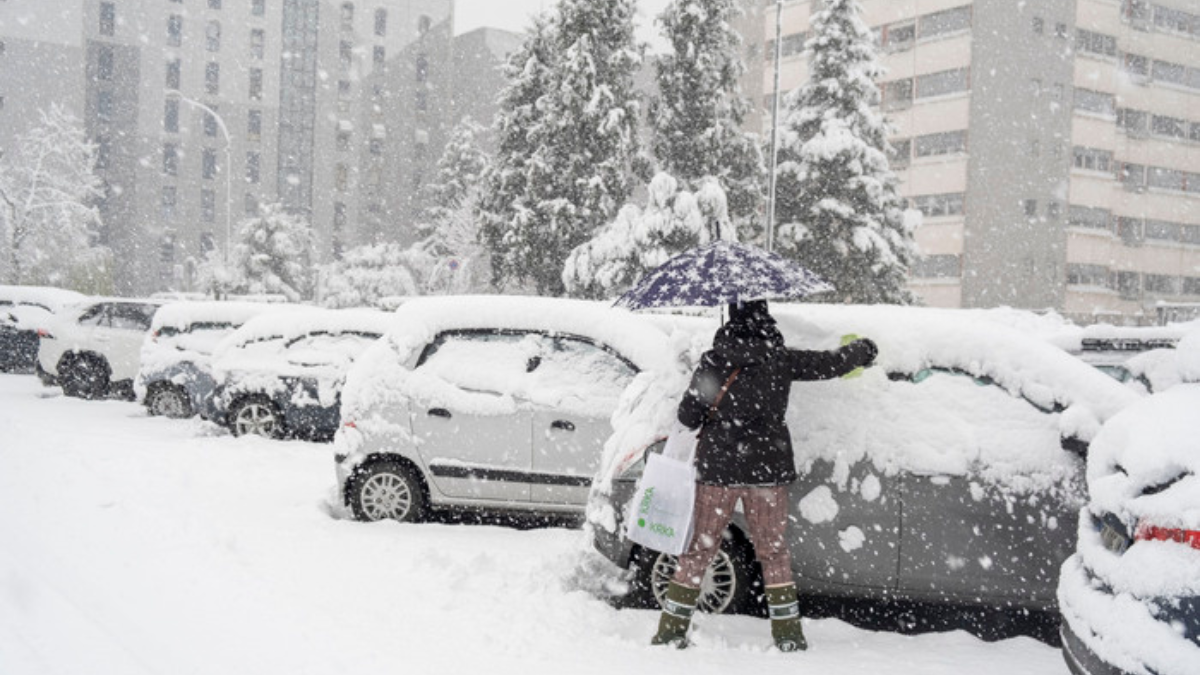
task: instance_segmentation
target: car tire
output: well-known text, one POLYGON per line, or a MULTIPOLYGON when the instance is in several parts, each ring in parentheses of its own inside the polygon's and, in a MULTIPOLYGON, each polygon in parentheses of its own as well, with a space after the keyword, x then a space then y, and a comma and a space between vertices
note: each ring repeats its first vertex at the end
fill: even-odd
POLYGON ((254 396, 239 400, 230 409, 228 417, 228 425, 234 436, 257 435, 265 438, 278 439, 284 436, 284 422, 283 417, 273 403, 265 397, 254 396))
MULTIPOLYGON (((701 583, 701 594, 697 605, 700 610, 707 613, 755 613, 762 600, 753 590, 761 584, 751 548, 737 536, 725 538, 709 566, 701 583)), ((668 586, 677 568, 677 556, 639 548, 634 558, 635 574, 630 602, 655 607, 661 606, 668 586)))
POLYGON ((100 399, 108 395, 109 379, 111 371, 107 363, 103 358, 90 354, 65 355, 60 361, 58 367, 60 384, 65 395, 88 400, 100 399))
POLYGON ((424 519, 428 501, 423 483, 414 469, 397 461, 376 461, 358 468, 347 481, 345 490, 349 506, 356 520, 371 522, 389 519, 401 522, 418 522, 424 519))
POLYGON ((145 405, 150 415, 159 416, 175 419, 189 418, 195 413, 189 397, 185 390, 178 386, 166 383, 161 383, 150 387, 145 400, 145 405))

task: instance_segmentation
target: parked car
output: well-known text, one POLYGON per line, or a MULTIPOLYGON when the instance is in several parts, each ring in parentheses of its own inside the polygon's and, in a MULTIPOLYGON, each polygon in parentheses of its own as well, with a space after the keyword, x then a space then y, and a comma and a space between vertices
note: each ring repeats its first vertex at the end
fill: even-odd
POLYGON ((669 347, 669 333, 641 318, 597 303, 557 299, 488 296, 413 299, 397 310, 395 327, 354 365, 344 390, 343 425, 335 437, 336 468, 342 503, 356 519, 418 521, 431 509, 468 508, 475 511, 580 517, 606 444, 613 436, 612 417, 655 397, 652 393, 664 383, 684 383, 688 372, 669 347))
MULTIPOLYGON (((795 579, 802 594, 827 598, 886 600, 1020 610, 1052 611, 1059 566, 1072 550, 1071 534, 1084 498, 1084 454, 1099 425, 1138 397, 1135 393, 1045 341, 961 311, 895 307, 773 305, 789 347, 831 350, 846 333, 872 338, 881 349, 876 365, 855 378, 793 384, 787 421, 793 437, 799 480, 790 487, 792 515, 788 533, 795 579)), ((645 456, 630 445, 610 448, 589 500, 588 523, 595 548, 622 570, 629 585, 620 603, 649 606, 662 598, 676 558, 635 546, 623 535, 645 456)), ((744 518, 738 513, 702 585, 701 607, 712 612, 755 610, 760 602, 754 589, 760 583, 744 518)), ((636 414, 619 423, 617 434, 629 427, 665 432, 636 414)), ((682 388, 667 392, 663 399, 674 406, 682 388)), ((707 323, 704 336, 710 339, 716 323, 707 323)))
POLYGON ((150 300, 112 298, 86 301, 57 316, 39 331, 40 342, 38 360, 44 382, 61 385, 65 395, 91 399, 100 398, 115 393, 133 399, 132 383, 138 372, 141 343, 161 302, 150 300))
POLYGON ((1156 382, 1145 366, 1136 366, 1149 352, 1161 355, 1170 353, 1185 334, 1200 327, 1200 322, 1170 324, 1166 326, 1117 326, 1102 324, 1062 329, 1049 337, 1052 342, 1082 360, 1142 394, 1158 391, 1160 383, 1156 382))
POLYGON ((1180 341, 1181 370, 1185 382, 1147 398, 1108 421, 1094 441, 1088 464, 1089 502, 1080 516, 1077 551, 1063 564, 1058 591, 1064 659, 1075 675, 1192 675, 1200 671, 1200 450, 1197 446, 1200 428, 1200 332, 1180 341))
POLYGON ((0 286, 0 372, 26 372, 34 369, 37 363, 38 341, 38 328, 47 323, 54 315, 70 305, 84 300, 85 296, 75 292, 55 288, 26 286, 0 286))
POLYGON ((213 376, 218 383, 205 417, 230 429, 234 435, 254 434, 273 438, 294 437, 328 441, 338 426, 342 385, 351 364, 392 325, 394 315, 367 309, 335 310, 304 308, 298 311, 264 314, 250 320, 215 347, 212 363, 213 376))
POLYGON ((252 318, 269 312, 295 310, 297 305, 268 304, 253 302, 177 302, 163 306, 155 315, 149 331, 141 344, 140 368, 134 383, 134 390, 138 401, 144 404, 151 415, 184 418, 198 413, 207 417, 216 383, 212 374, 212 354, 218 343, 252 318))

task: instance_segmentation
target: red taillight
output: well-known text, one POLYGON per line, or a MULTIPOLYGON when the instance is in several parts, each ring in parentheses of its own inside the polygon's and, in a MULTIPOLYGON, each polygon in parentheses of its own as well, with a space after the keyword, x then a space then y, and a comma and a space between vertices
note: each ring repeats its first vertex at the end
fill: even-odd
POLYGON ((343 424, 344 428, 345 427, 356 429, 357 427, 355 422, 353 421, 348 421, 343 424))
POLYGON ((1200 530, 1187 530, 1176 528, 1167 528, 1143 523, 1138 525, 1135 535, 1135 541, 1171 541, 1184 544, 1200 551, 1200 530))
POLYGON ((158 339, 160 335, 160 331, 157 331, 157 330, 152 332, 151 337, 152 342, 157 342, 158 339))
POLYGON ((37 331, 37 335, 41 338, 53 339, 53 335, 46 329, 40 327, 37 331))

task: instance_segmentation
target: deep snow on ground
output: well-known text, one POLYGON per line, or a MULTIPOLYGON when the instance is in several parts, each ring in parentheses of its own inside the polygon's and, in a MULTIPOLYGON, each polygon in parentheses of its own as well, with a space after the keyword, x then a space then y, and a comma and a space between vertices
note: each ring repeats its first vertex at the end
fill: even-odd
POLYGON ((68 400, 30 376, 0 375, 0 674, 161 674, 483 672, 502 674, 651 672, 668 673, 885 673, 892 675, 1066 673, 1058 651, 1026 637, 988 643, 961 632, 912 636, 864 631, 832 619, 805 621, 811 650, 794 656, 771 651, 767 621, 750 617, 699 616, 692 649, 681 652, 646 645, 658 618, 650 611, 616 610, 580 589, 577 579, 587 545, 581 530, 558 529, 519 530, 490 525, 359 523, 333 518, 329 503, 335 475, 328 445, 229 437, 207 423, 150 418, 135 403, 68 400))

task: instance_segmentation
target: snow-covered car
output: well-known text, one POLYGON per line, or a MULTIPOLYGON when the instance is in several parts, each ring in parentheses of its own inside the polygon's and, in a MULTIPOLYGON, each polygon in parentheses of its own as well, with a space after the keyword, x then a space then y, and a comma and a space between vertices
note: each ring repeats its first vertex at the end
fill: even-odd
POLYGON ((388 313, 364 309, 335 310, 304 308, 298 311, 264 314, 251 319, 216 346, 212 361, 213 376, 217 384, 206 416, 212 421, 227 427, 236 435, 254 434, 273 438, 294 437, 328 441, 338 426, 342 386, 352 363, 393 324, 394 315, 388 313))
POLYGON ((1108 422, 1093 442, 1087 473, 1090 501, 1080 514, 1077 552, 1063 564, 1058 591, 1064 659, 1075 675, 1190 675, 1200 672, 1200 446, 1200 333, 1193 333, 1179 342, 1178 353, 1183 383, 1138 402, 1108 422))
POLYGON ((1189 332, 1200 328, 1200 322, 1170 324, 1165 326, 1118 326, 1098 324, 1081 327, 1072 326, 1062 329, 1049 337, 1051 342, 1119 381, 1125 383, 1139 393, 1150 393, 1159 390, 1164 383, 1154 381, 1153 364, 1164 358, 1168 359, 1180 339, 1189 332), (1146 354, 1156 354, 1147 360, 1146 354))
POLYGON ((65 395, 91 399, 104 397, 113 392, 132 399, 132 385, 139 368, 141 343, 161 302, 150 300, 114 298, 87 301, 57 315, 40 330, 38 361, 43 381, 60 385, 65 395))
POLYGON ((0 372, 27 371, 36 368, 38 347, 38 330, 49 322, 54 315, 66 307, 84 300, 85 296, 76 292, 46 287, 18 286, 0 286, 0 372))
MULTIPOLYGON (((847 333, 872 338, 880 348, 877 364, 856 377, 793 384, 787 421, 793 438, 799 479, 790 488, 792 516, 788 534, 795 579, 801 592, 809 596, 947 604, 963 607, 1038 610, 1053 618, 1058 568, 1073 549, 1072 534, 1085 493, 1083 482, 1086 447, 1103 422, 1136 399, 1137 394, 1055 346, 967 311, 878 306, 772 305, 789 347, 832 350, 847 333)), ((605 462, 590 496, 587 519, 595 549, 624 571, 623 603, 647 606, 662 598, 676 559, 637 547, 623 535, 645 457, 632 443, 607 448, 605 462)), ((739 512, 704 580, 701 607, 714 612, 756 609, 758 576, 744 519, 739 512)), ((618 421, 617 434, 627 433, 626 425, 643 430, 637 441, 667 430, 647 420, 665 418, 661 411, 649 406, 618 421)), ((656 402, 670 420, 683 389, 676 387, 656 402)), ((717 324, 708 322, 703 330, 709 340, 717 324)))
POLYGON ((133 385, 137 400, 145 405, 150 414, 178 418, 189 417, 197 413, 206 418, 210 415, 212 397, 216 384, 212 374, 212 354, 218 343, 252 318, 270 312, 296 309, 297 305, 271 304, 252 302, 205 302, 177 302, 163 306, 156 314, 141 347, 140 369, 133 385))
POLYGON ((342 504, 359 520, 417 521, 430 509, 455 508, 543 515, 581 516, 607 441, 622 446, 642 430, 634 429, 626 437, 613 437, 612 421, 662 394, 663 386, 684 386, 688 370, 671 348, 671 333, 635 315, 592 302, 546 298, 483 296, 414 299, 398 309, 396 324, 353 368, 344 391, 343 425, 335 437, 336 469, 342 504))

